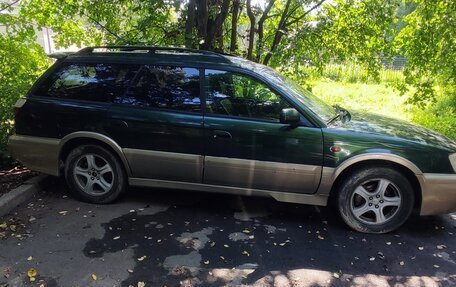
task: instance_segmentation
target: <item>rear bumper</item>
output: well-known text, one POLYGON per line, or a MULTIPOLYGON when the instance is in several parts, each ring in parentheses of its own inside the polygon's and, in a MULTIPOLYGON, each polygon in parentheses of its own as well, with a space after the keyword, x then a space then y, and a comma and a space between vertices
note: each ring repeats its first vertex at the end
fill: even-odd
POLYGON ((41 172, 47 174, 57 176, 59 175, 59 149, 60 140, 58 139, 16 135, 12 135, 9 139, 8 144, 8 149, 12 157, 14 158, 32 170, 41 172))
POLYGON ((422 196, 421 215, 431 215, 449 213, 456 211, 456 174, 428 174, 424 174, 419 176, 422 189, 422 196))

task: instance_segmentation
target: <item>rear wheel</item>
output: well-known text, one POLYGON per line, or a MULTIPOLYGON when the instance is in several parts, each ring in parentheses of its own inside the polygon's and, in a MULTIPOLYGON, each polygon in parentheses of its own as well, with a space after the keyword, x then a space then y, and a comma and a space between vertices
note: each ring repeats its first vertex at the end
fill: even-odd
POLYGON ((108 203, 113 201, 126 189, 126 175, 119 161, 116 156, 106 149, 96 145, 83 145, 72 150, 68 156, 65 165, 65 175, 67 183, 70 188, 72 194, 76 197, 84 201, 92 203, 108 203))
POLYGON ((410 182, 399 172, 391 168, 375 167, 356 171, 352 175, 348 176, 342 184, 338 194, 338 206, 341 217, 351 228, 358 231, 368 233, 385 233, 396 229, 404 223, 411 214, 414 204, 414 193, 410 182))

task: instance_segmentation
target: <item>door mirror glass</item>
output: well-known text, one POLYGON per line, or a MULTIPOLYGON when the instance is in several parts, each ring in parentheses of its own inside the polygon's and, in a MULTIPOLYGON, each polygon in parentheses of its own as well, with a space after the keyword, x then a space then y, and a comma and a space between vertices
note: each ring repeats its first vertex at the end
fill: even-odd
POLYGON ((280 113, 280 121, 282 124, 297 125, 300 121, 300 115, 298 111, 296 109, 292 108, 284 108, 286 109, 282 109, 280 113))

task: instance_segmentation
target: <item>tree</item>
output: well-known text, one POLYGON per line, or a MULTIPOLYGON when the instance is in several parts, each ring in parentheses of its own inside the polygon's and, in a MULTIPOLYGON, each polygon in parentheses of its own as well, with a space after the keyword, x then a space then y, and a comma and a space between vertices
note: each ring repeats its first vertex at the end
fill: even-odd
MULTIPOLYGON (((399 53, 404 53, 407 58, 408 64, 404 71, 405 82, 400 89, 404 92, 413 86, 416 91, 410 99, 411 103, 423 104, 435 98, 435 87, 438 82, 453 89, 456 84, 456 1, 430 0, 415 0, 411 2, 416 5, 416 9, 402 19, 405 24, 403 28, 395 39, 396 46, 399 53)), ((456 91, 452 90, 454 96, 456 99, 456 91)))

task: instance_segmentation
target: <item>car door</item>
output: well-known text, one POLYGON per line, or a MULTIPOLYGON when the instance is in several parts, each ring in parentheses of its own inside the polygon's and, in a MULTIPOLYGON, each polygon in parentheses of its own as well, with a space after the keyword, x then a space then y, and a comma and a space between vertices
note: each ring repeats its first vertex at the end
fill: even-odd
POLYGON ((166 180, 201 183, 203 162, 202 149, 204 142, 204 134, 200 95, 200 73, 198 69, 185 67, 144 65, 141 69, 123 97, 117 99, 110 109, 108 131, 111 137, 121 146, 130 166, 133 177, 140 178, 166 180))
POLYGON ((294 127, 280 123, 279 117, 281 109, 293 107, 287 101, 261 81, 250 76, 234 72, 217 70, 205 70, 205 84, 206 110, 204 120, 204 126, 207 135, 206 139, 203 183, 209 184, 275 191, 303 193, 313 193, 317 190, 321 176, 323 153, 322 149, 323 141, 321 129, 308 126, 303 116, 300 125, 294 127))

